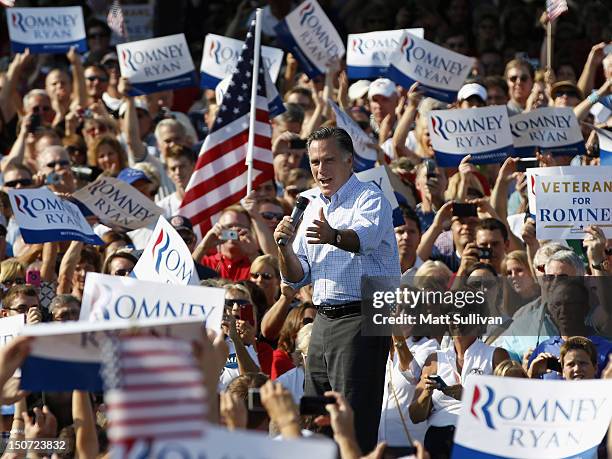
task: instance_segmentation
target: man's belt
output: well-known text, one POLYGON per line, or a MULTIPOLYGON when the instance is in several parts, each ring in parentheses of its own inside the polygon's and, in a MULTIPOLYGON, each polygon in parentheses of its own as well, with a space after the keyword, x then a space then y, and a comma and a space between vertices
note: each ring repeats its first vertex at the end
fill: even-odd
POLYGON ((336 319, 351 315, 360 314, 361 312, 361 301, 355 301, 355 302, 333 305, 327 303, 323 303, 316 306, 318 312, 330 319, 336 319))

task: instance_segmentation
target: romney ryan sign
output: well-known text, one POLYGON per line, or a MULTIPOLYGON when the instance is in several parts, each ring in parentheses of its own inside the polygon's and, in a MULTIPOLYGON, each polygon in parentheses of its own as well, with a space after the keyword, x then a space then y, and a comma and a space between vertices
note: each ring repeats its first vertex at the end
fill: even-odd
POLYGON ((179 88, 195 86, 195 74, 194 65, 183 33, 174 35, 132 42, 117 45, 121 75, 130 79, 131 87, 130 95, 138 95, 179 88))
POLYGON ((11 48, 12 52, 22 52, 27 48, 33 53, 65 53, 74 45, 79 53, 87 52, 87 46, 82 8, 76 5, 75 7, 31 8, 11 8, 6 10, 11 48))

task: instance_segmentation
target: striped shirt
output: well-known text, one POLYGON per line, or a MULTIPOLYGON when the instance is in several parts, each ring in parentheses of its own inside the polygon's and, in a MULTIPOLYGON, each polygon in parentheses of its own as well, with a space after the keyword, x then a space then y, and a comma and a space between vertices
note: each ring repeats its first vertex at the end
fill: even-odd
MULTIPOLYGON (((313 283, 313 303, 317 305, 324 303, 334 305, 361 300, 361 279, 363 275, 379 278, 386 289, 394 289, 399 286, 400 266, 398 250, 393 228, 391 206, 378 187, 371 183, 361 183, 354 174, 329 200, 317 191, 306 209, 293 244, 293 248, 303 268, 304 276, 298 283, 291 283, 283 278, 284 282, 296 289, 308 284, 313 283), (357 233, 360 244, 359 254, 342 250, 330 244, 308 244, 305 232, 314 220, 318 220, 321 207, 331 227, 339 230, 350 229, 357 233)), ((312 191, 303 194, 311 197, 312 191)))

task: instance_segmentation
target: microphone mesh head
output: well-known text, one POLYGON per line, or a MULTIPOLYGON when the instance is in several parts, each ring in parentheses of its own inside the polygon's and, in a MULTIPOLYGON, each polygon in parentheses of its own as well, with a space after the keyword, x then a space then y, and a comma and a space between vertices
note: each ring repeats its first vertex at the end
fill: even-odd
POLYGON ((296 207, 304 211, 309 203, 309 199, 303 196, 298 196, 297 200, 296 201, 296 207))

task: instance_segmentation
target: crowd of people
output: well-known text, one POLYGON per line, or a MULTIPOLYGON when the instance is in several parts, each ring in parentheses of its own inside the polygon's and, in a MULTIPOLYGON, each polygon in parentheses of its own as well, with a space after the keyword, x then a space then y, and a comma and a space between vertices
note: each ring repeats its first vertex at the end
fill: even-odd
MULTIPOLYGON (((515 157, 498 164, 475 165, 465 156, 458 168, 439 168, 429 137, 427 115, 433 110, 505 105, 510 116, 542 107, 572 107, 580 124, 587 152, 582 157, 536 152, 539 166, 600 166, 598 139, 593 127, 612 128, 611 7, 600 1, 568 2, 571 9, 554 23, 553 68, 547 68, 544 2, 475 0, 319 1, 341 35, 423 26, 426 39, 476 60, 469 77, 451 105, 425 96, 419 84, 403 89, 387 78, 349 81, 343 62, 333 61, 325 75, 310 80, 290 53, 286 55, 277 86, 287 109, 271 121, 274 177, 219 214, 213 227, 201 237, 179 209, 204 141, 221 106, 213 90, 183 89, 130 97, 130 81, 122 75, 106 20, 86 14, 88 52, 81 56, 73 48, 65 55, 35 55, 27 51, 9 56, 0 75, 0 203, 0 280, 3 317, 25 314, 26 323, 78 321, 87 272, 129 277, 152 234, 153 226, 123 232, 89 220, 104 246, 73 242, 24 243, 6 191, 45 186, 65 199, 103 174, 127 183, 157 204, 191 251, 202 286, 225 289, 224 336, 202 338, 204 378, 219 396, 210 398, 209 419, 228 428, 267 431, 272 437, 333 437, 343 459, 398 454, 416 444, 416 457, 450 458, 466 380, 474 374, 524 378, 578 380, 612 377, 612 286, 612 242, 598 225, 587 227, 584 241, 548 241, 537 238, 535 219, 529 214, 526 177, 515 157), (417 337, 410 329, 393 329, 391 338, 361 334, 362 277, 383 276, 390 287, 443 290, 488 287, 488 308, 504 319, 501 328, 441 327, 417 337), (392 207, 376 186, 360 182, 353 173, 354 146, 348 133, 338 128, 327 98, 333 99, 368 134, 400 202, 400 224, 395 224, 392 207), (328 396, 327 415, 301 416, 299 406, 303 395, 328 396), (300 225, 290 215, 300 194, 312 198, 300 225), (249 389, 259 389, 265 411, 246 410, 249 389), (464 203, 476 210, 469 216, 456 211, 464 203)), ((0 350, 4 433, 11 439, 62 438, 69 446, 59 457, 103 457, 108 451, 104 402, 99 393, 45 393, 44 407, 39 396, 18 391, 18 378, 12 376, 27 355, 30 339, 17 338, 0 350)), ((298 4, 290 0, 206 2, 155 2, 154 32, 156 36, 185 31, 197 67, 206 32, 243 39, 256 6, 263 7, 263 43, 279 47, 274 26, 298 4), (177 21, 162 20, 169 6, 177 21)), ((603 441, 597 453, 602 459, 612 450, 603 441)))

